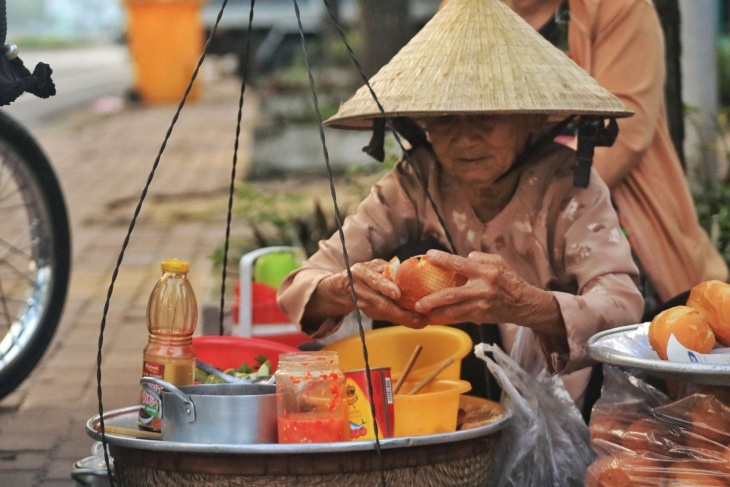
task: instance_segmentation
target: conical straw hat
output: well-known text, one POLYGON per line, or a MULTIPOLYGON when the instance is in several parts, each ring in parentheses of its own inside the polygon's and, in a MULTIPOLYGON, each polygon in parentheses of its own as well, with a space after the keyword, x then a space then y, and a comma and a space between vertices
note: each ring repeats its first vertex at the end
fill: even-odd
MULTIPOLYGON (((369 81, 387 117, 406 116, 414 117, 450 114, 510 114, 527 113, 559 116, 578 115, 593 115, 620 117, 631 115, 619 99, 600 86, 594 79, 499 0, 451 0, 383 67, 369 81)), ((371 119, 383 116, 368 87, 363 85, 325 124, 337 128, 363 129, 372 127, 371 119)))

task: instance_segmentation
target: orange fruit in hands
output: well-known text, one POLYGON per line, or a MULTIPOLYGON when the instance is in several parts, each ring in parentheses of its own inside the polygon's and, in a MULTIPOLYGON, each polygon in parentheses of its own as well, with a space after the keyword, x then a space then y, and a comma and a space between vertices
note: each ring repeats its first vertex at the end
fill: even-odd
POLYGON ((705 354, 711 351, 715 342, 715 337, 708 322, 696 309, 686 306, 675 306, 656 315, 650 324, 648 332, 648 338, 651 346, 663 360, 667 360, 667 345, 671 334, 685 347, 696 352, 705 354))
POLYGON ((390 260, 383 274, 397 285, 401 291, 401 297, 397 303, 404 308, 414 311, 416 302, 426 296, 450 287, 457 287, 466 283, 467 278, 462 275, 450 270, 431 263, 424 254, 408 258, 402 262, 396 257, 390 260))
POLYGON ((708 322, 716 337, 717 341, 726 346, 730 346, 730 284, 715 280, 711 280, 700 283, 692 288, 687 302, 687 306, 697 309, 705 318, 708 322))

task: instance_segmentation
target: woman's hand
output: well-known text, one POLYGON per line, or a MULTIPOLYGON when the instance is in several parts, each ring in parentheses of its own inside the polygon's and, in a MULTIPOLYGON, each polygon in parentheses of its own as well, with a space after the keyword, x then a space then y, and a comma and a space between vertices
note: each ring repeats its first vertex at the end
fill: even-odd
MULTIPOLYGON (((395 301, 400 298, 400 290, 392 281, 382 274, 388 263, 380 258, 368 262, 358 263, 351 266, 352 279, 357 297, 358 308, 369 317, 374 320, 382 320, 414 328, 422 328, 428 324, 425 316, 414 313, 399 306, 395 301)), ((316 290, 316 299, 310 300, 310 303, 317 303, 316 308, 308 308, 306 312, 308 319, 316 319, 321 316, 343 315, 355 309, 352 301, 351 286, 346 271, 342 271, 323 280, 316 290)))
POLYGON ((537 332, 549 334, 565 335, 566 333, 557 301, 551 293, 531 285, 519 276, 500 256, 478 252, 471 252, 467 258, 439 251, 431 250, 427 255, 430 262, 452 270, 461 274, 468 278, 467 283, 462 286, 437 292, 423 298, 416 303, 416 310, 426 316, 429 324, 448 324, 464 322, 483 323, 513 323, 532 328, 537 332))

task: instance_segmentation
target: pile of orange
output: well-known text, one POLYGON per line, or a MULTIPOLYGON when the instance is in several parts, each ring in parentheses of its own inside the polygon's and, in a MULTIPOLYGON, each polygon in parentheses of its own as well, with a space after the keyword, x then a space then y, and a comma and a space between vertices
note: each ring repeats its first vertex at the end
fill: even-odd
POLYGON ((590 433, 593 448, 599 457, 587 470, 585 485, 589 487, 662 486, 688 485, 709 487, 730 485, 730 387, 701 386, 696 392, 666 405, 652 408, 640 402, 618 403, 613 406, 595 410, 590 422, 590 433))
MULTIPOLYGON (((664 486, 730 486, 730 387, 694 385, 694 392, 669 404, 653 407, 643 400, 626 401, 594 409, 591 419, 590 430, 592 445, 599 458, 588 468, 584 484, 589 487, 664 486)), ((706 281, 692 288, 686 305, 673 307, 657 315, 649 325, 648 338, 652 347, 662 359, 667 360, 667 345, 672 334, 685 348, 701 353, 710 353, 716 342, 730 347, 730 284, 717 281, 706 281)))
POLYGON ((671 334, 687 349, 700 353, 709 353, 714 346, 716 341, 726 346, 730 346, 730 284, 715 280, 703 282, 692 288, 686 306, 676 306, 659 313, 651 322, 648 332, 648 338, 651 346, 663 360, 667 360, 667 347, 671 334))

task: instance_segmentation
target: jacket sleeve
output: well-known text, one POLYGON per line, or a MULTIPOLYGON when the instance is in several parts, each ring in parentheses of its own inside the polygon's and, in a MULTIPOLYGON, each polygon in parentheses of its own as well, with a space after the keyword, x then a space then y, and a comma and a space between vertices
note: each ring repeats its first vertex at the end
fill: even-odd
MULTIPOLYGON (((356 213, 346 218, 343 224, 343 231, 349 265, 385 257, 419 231, 416 203, 410 195, 414 193, 413 188, 413 173, 400 161, 394 169, 374 185, 369 194, 359 205, 356 213)), ((301 326, 305 309, 318 285, 323 279, 346 268, 342 242, 338 231, 331 238, 319 242, 319 250, 303 263, 301 267, 288 275, 278 290, 278 303, 291 320, 301 326)), ((345 316, 332 317, 319 325, 316 329, 301 329, 315 337, 323 337, 336 331, 345 316)))
POLYGON ((569 196, 554 217, 556 232, 554 260, 564 267, 563 282, 574 282, 577 289, 569 292, 553 291, 560 308, 567 332, 568 350, 561 350, 554 338, 539 336, 543 351, 548 358, 549 368, 558 373, 567 373, 591 365, 586 342, 595 333, 619 326, 637 323, 643 310, 643 299, 636 285, 638 271, 632 259, 629 245, 619 226, 616 215, 612 207, 608 190, 604 183, 597 178, 591 178, 591 183, 587 189, 572 188, 565 191, 569 196))

